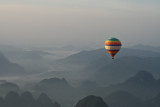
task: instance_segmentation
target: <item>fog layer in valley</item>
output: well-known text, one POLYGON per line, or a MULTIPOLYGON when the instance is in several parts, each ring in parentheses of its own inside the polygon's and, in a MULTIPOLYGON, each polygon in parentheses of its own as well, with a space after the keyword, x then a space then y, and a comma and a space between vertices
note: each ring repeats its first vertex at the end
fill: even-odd
MULTIPOLYGON (((127 105, 133 105, 139 107, 146 107, 146 104, 156 107, 158 103, 152 101, 156 100, 160 92, 160 86, 159 81, 160 75, 159 71, 160 67, 159 65, 160 61, 160 47, 156 47, 150 46, 151 48, 145 48, 149 46, 146 46, 141 44, 128 48, 122 48, 113 61, 110 56, 104 48, 99 49, 77 50, 74 48, 67 49, 61 48, 21 48, 10 46, 6 46, 4 45, 0 46, 0 64, 1 62, 0 73, 0 95, 4 101, 3 104, 7 104, 5 102, 7 96, 17 96, 17 99, 21 99, 21 95, 25 92, 30 92, 29 95, 34 97, 33 101, 37 101, 37 100, 44 92, 47 97, 43 99, 48 99, 47 102, 52 105, 52 104, 56 107, 69 107, 80 106, 79 100, 85 98, 91 99, 95 96, 85 97, 91 95, 100 96, 109 107, 118 107, 112 103, 116 101, 119 107, 123 106, 123 100, 128 99, 127 105), (155 51, 151 50, 155 47, 155 51), (114 100, 116 96, 117 100, 114 100)), ((16 100, 18 104, 19 100, 16 100)))

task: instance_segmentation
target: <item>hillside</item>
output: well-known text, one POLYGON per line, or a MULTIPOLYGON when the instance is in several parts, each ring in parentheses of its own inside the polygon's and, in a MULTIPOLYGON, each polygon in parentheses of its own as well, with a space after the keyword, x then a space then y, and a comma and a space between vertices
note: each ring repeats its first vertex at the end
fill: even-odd
POLYGON ((105 98, 105 100, 109 106, 110 107, 144 107, 143 101, 137 97, 127 92, 123 91, 120 91, 113 93, 109 95, 105 98))
POLYGON ((106 103, 105 103, 101 97, 93 96, 95 95, 91 95, 89 96, 88 96, 82 99, 77 103, 75 107, 108 107, 106 103))
POLYGON ((160 87, 159 80, 156 80, 151 73, 150 73, 146 71, 139 71, 137 74, 132 77, 129 78, 123 82, 118 84, 113 85, 108 88, 108 93, 116 92, 117 91, 121 90, 126 91, 144 100, 146 100, 151 99, 158 95, 159 92, 160 94, 160 87))
POLYGON ((138 44, 131 47, 133 49, 146 50, 155 52, 159 52, 160 54, 160 47, 156 46, 158 47, 154 46, 152 46, 140 44, 138 44))
POLYGON ((15 63, 10 62, 1 52, 0 54, 0 76, 10 76, 21 75, 25 73, 25 72, 24 68, 23 68, 17 64, 15 63))
MULTIPOLYGON (((143 70, 147 70, 147 71, 152 73, 156 78, 160 78, 160 74, 159 70, 160 68, 159 64, 160 62, 160 58, 143 58, 131 56, 127 56, 129 57, 124 57, 118 58, 114 60, 110 63, 103 66, 99 65, 99 63, 97 63, 97 66, 95 66, 94 65, 95 70, 98 65, 99 66, 102 66, 96 71, 92 77, 92 81, 93 80, 97 82, 102 84, 103 85, 116 84, 114 83, 122 82, 128 78, 136 74, 138 71, 143 70)), ((93 69, 93 67, 92 68, 90 69, 93 69)))
POLYGON ((42 93, 37 99, 33 98, 32 93, 28 92, 25 92, 20 95, 18 93, 14 92, 10 92, 5 96, 4 100, 2 97, 0 100, 1 107, 62 107, 56 102, 52 102, 51 100, 46 94, 42 93))

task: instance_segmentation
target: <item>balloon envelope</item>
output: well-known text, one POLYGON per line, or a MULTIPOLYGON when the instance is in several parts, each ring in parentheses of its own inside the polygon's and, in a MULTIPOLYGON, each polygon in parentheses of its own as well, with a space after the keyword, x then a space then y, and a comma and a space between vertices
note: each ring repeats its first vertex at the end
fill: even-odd
POLYGON ((111 38, 105 41, 105 48, 112 57, 113 60, 114 58, 114 57, 119 51, 122 45, 120 40, 116 38, 111 38))

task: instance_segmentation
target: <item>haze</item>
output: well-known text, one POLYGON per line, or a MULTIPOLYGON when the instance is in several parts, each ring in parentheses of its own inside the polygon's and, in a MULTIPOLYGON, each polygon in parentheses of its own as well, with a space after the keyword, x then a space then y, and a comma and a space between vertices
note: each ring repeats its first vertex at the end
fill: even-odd
POLYGON ((122 42, 124 46, 129 46, 134 45, 140 43, 150 45, 159 46, 160 34, 160 7, 159 9, 160 2, 157 0, 133 0, 84 0, 24 0, 0 0, 0 44, 18 45, 22 45, 41 46, 60 46, 73 45, 77 46, 81 45, 83 46, 98 47, 103 47, 105 40, 113 36, 119 38, 122 42))

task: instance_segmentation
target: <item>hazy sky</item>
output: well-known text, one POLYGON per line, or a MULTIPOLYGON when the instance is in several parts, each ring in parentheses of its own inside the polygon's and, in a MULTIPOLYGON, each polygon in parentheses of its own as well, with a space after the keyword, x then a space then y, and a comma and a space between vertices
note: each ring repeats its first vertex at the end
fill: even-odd
POLYGON ((133 45, 139 43, 150 45, 160 46, 160 0, 0 0, 0 44, 23 45, 46 46, 58 46, 73 45, 77 46, 82 45, 86 45, 92 47, 103 47, 104 41, 110 37, 115 37, 119 38, 124 46, 128 46, 133 45))

